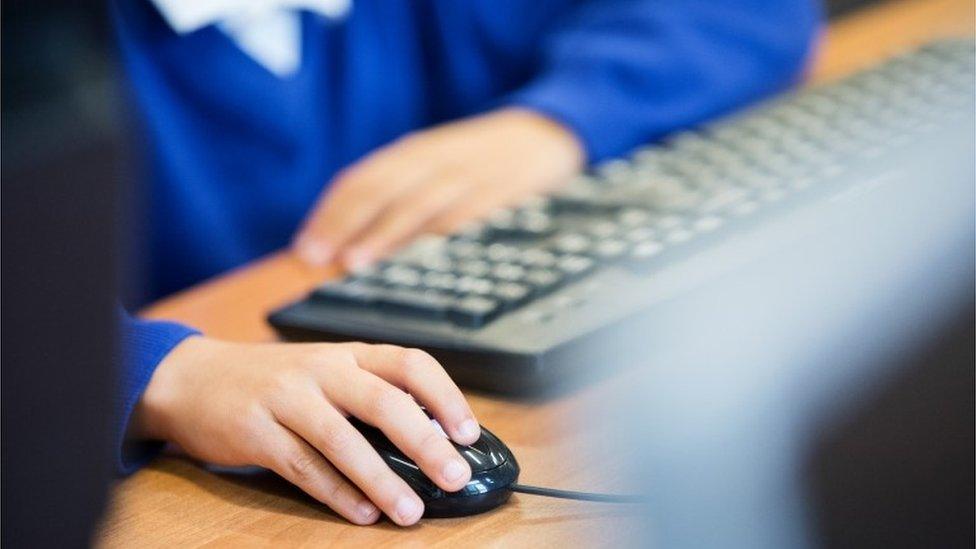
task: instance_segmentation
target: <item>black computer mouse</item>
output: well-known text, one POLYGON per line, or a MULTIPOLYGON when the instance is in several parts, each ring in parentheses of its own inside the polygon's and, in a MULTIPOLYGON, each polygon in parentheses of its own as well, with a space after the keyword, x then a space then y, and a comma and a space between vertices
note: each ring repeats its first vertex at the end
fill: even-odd
POLYGON ((495 508, 507 501, 511 495, 510 486, 516 483, 521 470, 510 449, 488 430, 482 427, 480 439, 470 446, 453 445, 472 468, 471 480, 461 490, 454 492, 445 492, 426 476, 412 460, 406 456, 378 429, 353 418, 349 420, 356 426, 385 462, 420 496, 425 506, 424 518, 433 518, 466 516, 481 513, 495 508))

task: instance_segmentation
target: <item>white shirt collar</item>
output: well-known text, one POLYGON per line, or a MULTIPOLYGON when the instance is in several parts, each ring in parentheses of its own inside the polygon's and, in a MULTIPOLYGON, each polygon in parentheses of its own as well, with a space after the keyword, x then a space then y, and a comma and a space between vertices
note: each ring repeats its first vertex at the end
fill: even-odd
POLYGON ((215 25, 231 39, 244 52, 271 72, 281 77, 286 77, 297 71, 301 63, 301 27, 299 11, 304 10, 319 14, 332 19, 341 19, 347 15, 351 7, 351 0, 151 0, 174 31, 180 34, 189 33, 210 25, 215 25))

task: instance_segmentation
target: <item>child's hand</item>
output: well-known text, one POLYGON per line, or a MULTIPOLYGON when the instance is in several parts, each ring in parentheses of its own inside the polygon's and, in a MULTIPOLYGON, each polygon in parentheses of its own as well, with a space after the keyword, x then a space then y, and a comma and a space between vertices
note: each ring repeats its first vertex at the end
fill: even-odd
POLYGON ((293 245, 298 255, 311 264, 324 264, 337 259, 350 269, 372 262, 416 234, 424 232, 446 232, 501 207, 542 192, 568 180, 585 163, 583 148, 574 134, 551 119, 527 110, 505 109, 411 134, 372 153, 340 173, 308 217, 293 245))
POLYGON ((464 486, 470 478, 471 469, 422 411, 419 404, 426 406, 454 441, 469 445, 480 437, 480 428, 461 392, 435 360, 422 351, 385 345, 347 344, 235 344, 193 336, 176 347, 159 366, 139 404, 131 428, 131 436, 174 441, 196 458, 223 465, 260 465, 273 470, 354 523, 366 525, 378 519, 380 509, 399 525, 413 524, 422 516, 423 503, 407 484, 389 468, 345 417, 351 415, 379 428, 440 487, 451 492, 464 486))

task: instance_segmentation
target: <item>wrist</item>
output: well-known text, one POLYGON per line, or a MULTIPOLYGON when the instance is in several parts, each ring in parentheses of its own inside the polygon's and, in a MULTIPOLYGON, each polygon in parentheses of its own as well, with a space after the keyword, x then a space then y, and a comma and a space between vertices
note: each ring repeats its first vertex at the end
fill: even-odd
POLYGON ((192 336, 187 338, 171 350, 156 367, 145 390, 136 405, 129 426, 129 436, 134 439, 147 440, 172 440, 172 432, 173 418, 181 396, 185 391, 187 371, 192 371, 193 365, 209 352, 212 343, 206 337, 192 336))
POLYGON ((515 120, 527 132, 528 138, 534 143, 532 149, 542 149, 549 158, 560 161, 566 171, 579 171, 587 162, 585 146, 582 141, 571 128, 558 120, 538 111, 522 107, 509 107, 498 112, 515 120))

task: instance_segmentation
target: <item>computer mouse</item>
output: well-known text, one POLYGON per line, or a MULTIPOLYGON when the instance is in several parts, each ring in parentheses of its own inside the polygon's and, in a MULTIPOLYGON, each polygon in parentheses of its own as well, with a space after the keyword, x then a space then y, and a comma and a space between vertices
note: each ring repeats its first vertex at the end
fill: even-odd
POLYGON ((380 430, 354 418, 350 418, 351 423, 358 429, 392 470, 405 480, 424 502, 425 507, 424 518, 455 517, 473 515, 491 510, 506 502, 512 494, 510 486, 516 483, 520 472, 519 466, 511 450, 494 434, 482 427, 480 439, 468 447, 452 443, 471 468, 473 477, 460 491, 445 492, 426 476, 413 461, 401 452, 380 430))

